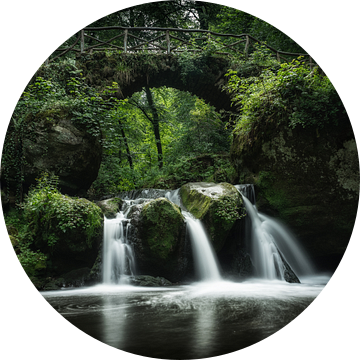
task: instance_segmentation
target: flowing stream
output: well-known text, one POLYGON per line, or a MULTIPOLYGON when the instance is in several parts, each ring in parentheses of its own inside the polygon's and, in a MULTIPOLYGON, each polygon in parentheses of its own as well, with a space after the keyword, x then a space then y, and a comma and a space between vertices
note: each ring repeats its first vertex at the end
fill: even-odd
POLYGON ((104 229, 103 252, 103 283, 108 284, 114 283, 117 284, 121 284, 126 282, 126 275, 133 275, 135 272, 135 263, 133 250, 131 246, 128 242, 128 235, 130 231, 130 221, 125 217, 123 212, 119 212, 115 219, 110 219, 104 218, 104 229))
MULTIPOLYGON (((187 225, 188 232, 190 236, 192 246, 193 256, 196 271, 200 281, 214 282, 221 281, 222 279, 220 274, 218 262, 216 256, 202 224, 200 220, 193 217, 192 214, 183 209, 182 210, 182 214, 184 215, 187 225)), ((167 192, 165 196, 168 200, 181 207, 181 202, 179 192, 180 188, 176 190, 167 192)))
POLYGON ((298 277, 313 275, 315 271, 313 266, 310 262, 296 239, 284 225, 272 218, 258 212, 256 206, 255 193, 253 185, 235 185, 242 197, 250 220, 246 225, 248 228, 246 231, 251 240, 251 253, 255 268, 259 277, 271 280, 278 279, 284 280, 284 276, 285 266, 283 260, 284 259, 298 277))
POLYGON ((305 310, 321 291, 329 279, 328 275, 315 275, 311 265, 290 232, 275 220, 257 212, 255 201, 255 195, 251 186, 236 186, 241 193, 249 216, 247 233, 255 243, 252 254, 259 270, 259 278, 236 283, 222 279, 215 255, 200 221, 182 209, 191 239, 195 264, 201 281, 190 285, 150 288, 126 285, 126 276, 136 272, 133 250, 127 238, 132 228, 126 215, 132 206, 156 197, 165 197, 181 207, 179 191, 154 191, 131 192, 125 198, 125 205, 115 219, 105 219, 104 242, 103 283, 93 287, 42 292, 47 301, 68 321, 92 337, 116 348, 142 356, 167 359, 185 359, 204 358, 226 354, 252 345, 280 330, 305 310), (301 284, 283 281, 283 257, 301 278, 301 284))

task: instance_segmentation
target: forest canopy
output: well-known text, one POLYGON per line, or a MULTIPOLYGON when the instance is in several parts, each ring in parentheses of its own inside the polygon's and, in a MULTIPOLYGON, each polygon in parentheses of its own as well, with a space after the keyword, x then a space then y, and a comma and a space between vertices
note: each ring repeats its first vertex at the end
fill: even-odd
MULTIPOLYGON (((23 195, 22 188, 24 160, 22 154, 22 139, 29 131, 29 125, 44 121, 50 123, 55 119, 70 118, 73 123, 86 129, 91 136, 101 139, 102 159, 98 176, 86 195, 94 198, 127 190, 149 187, 176 188, 189 181, 235 181, 236 176, 229 159, 232 131, 246 128, 249 132, 251 126, 259 121, 267 121, 275 113, 290 120, 291 125, 314 126, 323 125, 337 116, 341 103, 332 85, 321 71, 310 68, 300 58, 289 65, 281 64, 264 45, 290 52, 304 52, 297 44, 277 29, 255 17, 236 9, 199 1, 176 0, 143 4, 116 12, 94 22, 89 27, 121 26, 126 27, 165 27, 209 30, 220 33, 249 34, 259 39, 263 45, 254 45, 248 56, 233 54, 229 63, 228 83, 223 90, 231 94, 234 107, 232 113, 219 111, 194 94, 171 87, 144 87, 128 98, 120 99, 117 95, 119 84, 115 81, 106 86, 94 85, 83 73, 82 65, 87 61, 86 53, 80 59, 70 52, 52 62, 44 64, 36 73, 23 93, 12 116, 3 153, 3 180, 15 178, 18 184, 17 197, 22 200, 23 195), (316 116, 307 115, 314 106, 317 110, 316 116), (331 104, 331 113, 321 116, 331 104)), ((195 53, 186 50, 177 55, 182 65, 184 81, 197 81, 193 78, 198 63, 213 56, 216 49, 208 46, 203 52, 195 53)), ((106 33, 102 41, 113 38, 118 30, 114 29, 106 33)), ((78 37, 77 33, 60 47, 68 46, 78 37)), ((107 50, 104 55, 109 58, 118 50, 107 50)), ((157 70, 150 58, 148 66, 153 71, 157 70)), ((90 37, 97 37, 89 30, 90 37)))

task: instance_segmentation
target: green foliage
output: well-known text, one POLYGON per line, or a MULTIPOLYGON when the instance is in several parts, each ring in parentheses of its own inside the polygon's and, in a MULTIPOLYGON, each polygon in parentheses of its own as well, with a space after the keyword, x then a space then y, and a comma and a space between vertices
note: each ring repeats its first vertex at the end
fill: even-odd
POLYGON ((47 256, 38 250, 32 249, 32 238, 28 234, 27 222, 23 215, 23 211, 19 208, 14 208, 4 214, 4 218, 11 241, 20 263, 29 277, 33 277, 39 275, 46 267, 47 256))
POLYGON ((317 68, 311 70, 299 60, 295 60, 290 63, 281 64, 280 69, 276 72, 270 69, 264 69, 258 77, 240 78, 236 72, 232 71, 228 72, 229 81, 227 89, 232 93, 234 103, 239 106, 240 113, 238 117, 235 131, 239 131, 247 133, 260 122, 277 121, 278 123, 285 122, 292 128, 299 126, 305 127, 310 126, 321 128, 328 124, 337 124, 339 116, 345 111, 335 89, 327 77, 319 73, 317 68))
POLYGON ((33 277, 39 274, 39 270, 46 269, 46 264, 47 256, 42 253, 38 250, 39 251, 33 251, 28 248, 24 247, 18 255, 18 259, 20 263, 29 277, 33 277))
POLYGON ((267 43, 276 49, 284 51, 302 53, 304 52, 302 48, 290 38, 276 28, 262 20, 237 9, 223 6, 219 6, 216 17, 212 22, 210 26, 211 30, 223 33, 242 34, 250 34, 259 40, 267 43))
POLYGON ((93 184, 91 191, 93 197, 109 194, 115 194, 125 190, 147 187, 173 188, 179 187, 186 182, 197 179, 203 180, 208 178, 226 180, 232 173, 228 159, 224 164, 214 154, 227 152, 229 148, 231 131, 222 120, 220 115, 211 107, 202 100, 188 93, 164 87, 151 90, 159 119, 160 134, 163 150, 163 168, 159 170, 156 142, 153 130, 153 125, 147 118, 153 116, 144 91, 137 93, 125 103, 113 107, 108 113, 107 122, 102 125, 103 141, 103 158, 98 177, 93 184), (210 164, 201 165, 202 161, 200 154, 208 154, 203 157, 211 157, 210 164), (132 168, 129 163, 129 156, 132 161, 132 168))
POLYGON ((55 176, 51 176, 45 174, 38 181, 37 186, 29 191, 23 206, 25 219, 28 224, 28 229, 29 233, 37 243, 45 244, 51 251, 61 239, 66 239, 66 241, 71 241, 78 236, 85 238, 87 246, 91 247, 95 236, 97 236, 102 223, 102 214, 101 209, 94 204, 84 199, 73 198, 61 194, 56 188, 57 180, 55 176))
MULTIPOLYGON (((187 51, 187 47, 183 47, 183 52, 180 52, 177 56, 178 62, 180 69, 181 78, 184 84, 186 84, 191 81, 193 77, 202 73, 202 69, 204 64, 205 64, 210 52, 205 50, 200 52, 187 51)), ((195 39, 191 42, 195 45, 196 41, 195 39)))

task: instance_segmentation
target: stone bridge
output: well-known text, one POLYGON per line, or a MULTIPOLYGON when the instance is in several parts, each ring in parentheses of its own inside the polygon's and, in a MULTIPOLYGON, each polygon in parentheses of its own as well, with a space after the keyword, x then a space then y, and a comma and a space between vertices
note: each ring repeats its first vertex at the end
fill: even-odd
POLYGON ((226 81, 225 73, 230 69, 230 62, 227 58, 211 56, 197 57, 192 60, 183 60, 183 58, 172 54, 113 54, 108 56, 104 53, 97 52, 93 54, 78 57, 78 66, 83 70, 83 74, 91 85, 101 88, 112 85, 114 81, 119 85, 117 96, 120 99, 131 97, 134 93, 142 90, 144 86, 149 86, 150 88, 163 86, 175 88, 182 91, 188 91, 214 106, 218 110, 231 110, 231 103, 229 95, 222 89, 226 81))
POLYGON ((201 29, 163 28, 153 27, 133 27, 109 26, 107 27, 88 27, 81 30, 72 39, 72 45, 62 46, 55 51, 45 63, 51 62, 68 53, 75 53, 82 69, 85 73, 90 84, 98 86, 109 85, 116 81, 119 85, 118 98, 128 98, 135 92, 141 91, 144 86, 155 87, 166 86, 189 92, 203 99, 218 110, 231 110, 231 105, 230 97, 221 89, 226 81, 225 75, 230 66, 230 59, 236 56, 246 58, 255 44, 261 44, 267 48, 279 62, 288 60, 295 57, 302 56, 308 60, 311 68, 313 61, 310 55, 285 52, 276 49, 248 34, 223 34, 201 29), (204 56, 211 53, 211 56, 204 56))

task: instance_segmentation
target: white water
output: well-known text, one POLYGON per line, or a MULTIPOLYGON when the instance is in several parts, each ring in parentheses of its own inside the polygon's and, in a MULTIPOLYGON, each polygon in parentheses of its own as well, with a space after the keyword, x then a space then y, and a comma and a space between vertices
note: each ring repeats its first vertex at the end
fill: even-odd
POLYGON ((127 240, 130 228, 130 224, 122 212, 120 212, 115 219, 110 219, 104 218, 104 230, 103 253, 103 283, 108 284, 120 284, 126 282, 126 275, 133 275, 135 271, 135 264, 133 250, 127 240))
POLYGON ((295 273, 299 276, 310 276, 314 274, 315 270, 313 266, 307 257, 304 251, 298 243, 297 239, 295 237, 283 224, 276 220, 270 217, 263 214, 259 213, 259 217, 262 222, 262 227, 270 234, 272 234, 273 238, 276 239, 276 244, 286 260, 291 266, 295 273))
MULTIPOLYGON (((181 207, 187 224, 187 229, 191 242, 195 269, 200 281, 207 282, 217 282, 222 281, 216 255, 200 220, 194 218, 182 205, 178 189, 159 194, 148 194, 143 192, 135 195, 136 199, 126 200, 127 206, 127 211, 119 213, 115 219, 105 219, 104 228, 103 273, 103 284, 125 284, 127 275, 135 274, 134 254, 131 246, 128 242, 128 236, 130 224, 126 216, 131 206, 147 201, 153 197, 163 196, 173 203, 181 207)), ((278 279, 284 281, 284 275, 285 267, 283 259, 287 262, 297 276, 308 276, 314 274, 314 269, 294 237, 282 224, 271 218, 258 212, 255 205, 255 195, 253 186, 243 185, 235 185, 242 196, 251 224, 250 234, 251 244, 251 257, 258 277, 270 280, 278 279)))
MULTIPOLYGON (((116 219, 104 219, 103 263, 103 284, 126 284, 127 275, 135 275, 135 263, 133 250, 128 241, 128 237, 130 226, 127 216, 131 207, 162 195, 157 193, 149 194, 145 191, 130 197, 138 197, 134 199, 126 199, 125 211, 118 213, 116 219)), ((219 270, 216 257, 200 220, 194 218, 190 213, 183 210, 182 213, 184 216, 187 224, 187 228, 191 241, 195 268, 200 281, 222 281, 219 270)), ((176 205, 181 206, 181 202, 178 190, 170 191, 163 195, 170 201, 176 205)))
MULTIPOLYGON (((200 280, 200 281, 211 282, 216 282, 222 280, 219 269, 215 252, 214 251, 202 224, 200 220, 193 217, 189 212, 182 210, 182 214, 184 215, 187 225, 187 229, 191 240, 194 263, 196 272, 200 280)), ((165 196, 168 200, 181 207, 181 202, 179 193, 180 189, 166 193, 165 196)))
POLYGON ((251 218, 252 224, 252 257, 255 268, 259 277, 272 280, 275 279, 279 279, 284 280, 284 273, 285 267, 278 251, 272 235, 263 227, 263 223, 260 219, 257 212, 249 200, 243 195, 243 200, 249 217, 251 218))
POLYGON ((184 212, 191 241, 192 241, 192 247, 195 266, 196 271, 201 281, 221 281, 221 276, 219 271, 215 253, 211 246, 202 224, 200 220, 192 218, 190 214, 184 212))
POLYGON ((258 212, 255 205, 246 197, 249 196, 255 204, 255 196, 253 186, 239 185, 235 185, 242 196, 248 215, 251 221, 252 258, 259 276, 266 279, 284 279, 284 273, 285 267, 282 258, 282 256, 298 277, 313 275, 315 272, 312 265, 306 256, 303 250, 298 243, 296 239, 284 225, 272 218, 258 212))

